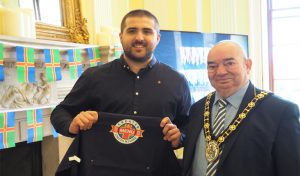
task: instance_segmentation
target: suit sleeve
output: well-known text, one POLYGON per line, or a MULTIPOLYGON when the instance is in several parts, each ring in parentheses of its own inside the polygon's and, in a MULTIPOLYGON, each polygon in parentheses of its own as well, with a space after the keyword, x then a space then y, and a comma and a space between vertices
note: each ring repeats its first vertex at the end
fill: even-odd
POLYGON ((281 115, 282 116, 276 137, 273 154, 275 162, 275 167, 277 176, 300 176, 300 130, 299 113, 299 109, 297 105, 290 103, 285 109, 281 115))
POLYGON ((58 133, 60 133, 66 136, 72 137, 75 136, 68 132, 69 131, 69 127, 71 122, 76 115, 80 112, 89 109, 89 92, 90 82, 89 80, 91 76, 91 69, 87 69, 79 78, 70 92, 61 103, 57 106, 56 107, 51 114, 51 122, 54 127, 58 133))

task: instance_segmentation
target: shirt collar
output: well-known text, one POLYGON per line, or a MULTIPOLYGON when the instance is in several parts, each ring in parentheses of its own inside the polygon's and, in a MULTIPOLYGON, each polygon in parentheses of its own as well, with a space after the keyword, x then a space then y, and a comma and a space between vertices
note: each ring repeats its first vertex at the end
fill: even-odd
MULTIPOLYGON (((225 99, 230 103, 231 107, 232 106, 237 109, 238 109, 244 96, 246 92, 250 82, 248 81, 242 88, 232 95, 229 97, 225 99)), ((214 103, 215 104, 217 103, 220 98, 221 100, 221 96, 218 93, 217 91, 216 93, 214 103)))
MULTIPOLYGON (((149 64, 148 64, 146 68, 150 68, 150 70, 153 66, 157 65, 155 64, 159 62, 158 61, 154 55, 152 55, 152 58, 149 64)), ((127 63, 124 58, 124 57, 123 53, 120 58, 120 62, 123 68, 129 69, 129 67, 127 63)))

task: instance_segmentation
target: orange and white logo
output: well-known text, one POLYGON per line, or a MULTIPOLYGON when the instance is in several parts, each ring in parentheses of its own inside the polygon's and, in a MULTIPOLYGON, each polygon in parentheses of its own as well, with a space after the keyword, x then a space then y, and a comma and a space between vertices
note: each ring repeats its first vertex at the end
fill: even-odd
POLYGON ((110 126, 112 127, 111 131, 114 135, 115 139, 119 142, 123 144, 129 144, 133 143, 139 138, 143 137, 142 132, 143 134, 144 130, 141 130, 140 126, 136 121, 129 119, 125 119, 120 121, 115 125, 110 126))

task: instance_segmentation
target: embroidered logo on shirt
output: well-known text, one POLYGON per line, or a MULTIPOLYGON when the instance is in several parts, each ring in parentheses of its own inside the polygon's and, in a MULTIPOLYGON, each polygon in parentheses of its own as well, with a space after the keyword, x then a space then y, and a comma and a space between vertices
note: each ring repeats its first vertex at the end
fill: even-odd
POLYGON ((125 119, 120 121, 115 125, 110 126, 112 127, 111 131, 114 135, 115 139, 119 142, 123 144, 131 144, 138 140, 138 138, 139 138, 143 137, 142 132, 143 134, 144 130, 141 130, 140 126, 136 121, 129 119, 125 119))

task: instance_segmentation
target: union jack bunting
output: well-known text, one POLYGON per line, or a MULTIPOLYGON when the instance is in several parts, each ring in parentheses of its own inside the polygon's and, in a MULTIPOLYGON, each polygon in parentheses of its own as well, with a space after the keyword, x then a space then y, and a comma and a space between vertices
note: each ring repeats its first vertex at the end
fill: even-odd
POLYGON ((69 66, 71 79, 75 79, 79 77, 80 77, 80 76, 82 72, 82 71, 81 54, 79 49, 69 49, 68 52, 69 62, 69 66))
POLYGON ((93 67, 99 65, 101 65, 101 60, 100 55, 99 48, 88 48, 88 53, 90 61, 90 66, 93 67))
POLYGON ((35 82, 35 76, 34 57, 34 49, 32 48, 28 48, 17 46, 16 49, 17 63, 17 67, 18 81, 21 83, 25 82, 29 82, 31 83, 35 82))
POLYGON ((46 71, 46 75, 47 81, 54 81, 61 80, 62 78, 61 74, 60 59, 60 54, 58 49, 45 49, 44 51, 45 61, 46 71))
POLYGON ((11 147, 15 147, 15 116, 14 112, 2 112, 4 113, 0 113, 0 149, 11 148, 11 147))
POLYGON ((0 81, 3 81, 4 79, 4 67, 3 63, 4 55, 4 47, 2 43, 0 43, 0 81))
POLYGON ((27 110, 27 133, 28 137, 27 138, 27 143, 30 143, 38 141, 42 141, 43 139, 43 126, 42 113, 42 109, 35 109, 33 110, 27 110))

